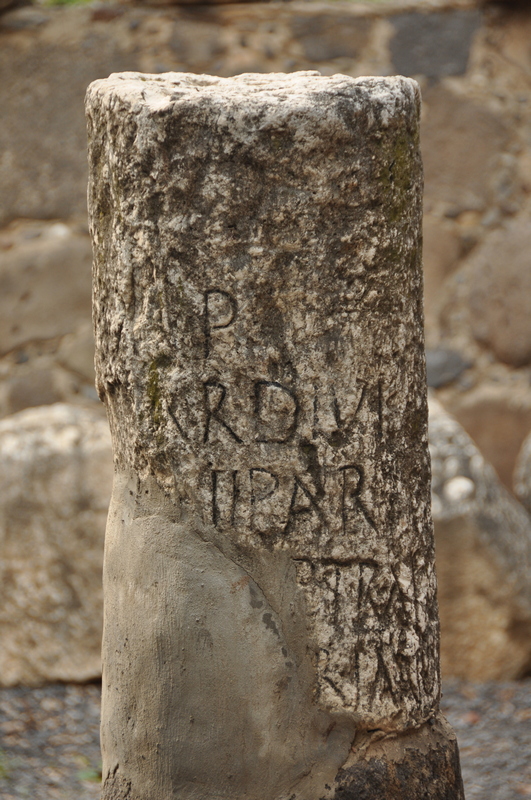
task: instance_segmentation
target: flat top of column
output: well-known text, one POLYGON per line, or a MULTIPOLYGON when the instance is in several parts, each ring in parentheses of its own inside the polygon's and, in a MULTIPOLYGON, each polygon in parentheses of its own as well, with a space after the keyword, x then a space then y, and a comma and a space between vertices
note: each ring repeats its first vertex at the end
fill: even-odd
POLYGON ((116 97, 128 104, 155 112, 162 112, 178 102, 202 102, 234 106, 242 103, 253 106, 274 105, 287 103, 291 106, 308 106, 343 98, 350 100, 361 109, 375 104, 392 116, 403 116, 407 108, 411 114, 411 105, 418 107, 420 99, 419 87, 414 80, 400 76, 388 77, 367 77, 353 78, 339 74, 329 77, 321 76, 316 70, 292 73, 244 74, 229 78, 173 72, 155 75, 132 72, 114 73, 106 79, 94 81, 89 88, 87 95, 89 102, 97 97, 101 103, 116 97))

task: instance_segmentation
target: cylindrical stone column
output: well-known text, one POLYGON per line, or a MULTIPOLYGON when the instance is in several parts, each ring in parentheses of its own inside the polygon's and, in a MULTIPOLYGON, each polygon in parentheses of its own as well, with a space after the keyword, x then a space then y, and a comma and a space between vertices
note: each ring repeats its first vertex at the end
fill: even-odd
POLYGON ((115 451, 115 483, 106 537, 104 659, 102 736, 105 800, 315 800, 462 799, 456 741, 439 713, 438 626, 429 486, 420 240, 422 175, 418 144, 419 92, 409 79, 325 77, 309 72, 290 75, 245 75, 230 79, 178 74, 155 76, 126 73, 90 85, 87 99, 90 148, 90 206, 94 254, 94 310, 98 390, 108 409, 115 451))

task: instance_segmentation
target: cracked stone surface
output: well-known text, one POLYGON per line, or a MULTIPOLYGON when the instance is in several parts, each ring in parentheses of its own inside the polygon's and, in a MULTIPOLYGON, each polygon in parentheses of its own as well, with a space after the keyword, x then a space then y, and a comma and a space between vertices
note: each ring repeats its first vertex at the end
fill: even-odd
MULTIPOLYGON (((338 798, 359 779, 355 731, 392 737, 421 727, 438 713, 438 633, 430 503, 419 240, 422 176, 418 145, 419 88, 409 79, 322 77, 315 73, 219 78, 171 73, 160 77, 125 73, 92 84, 87 95, 98 389, 107 406, 115 451, 115 484, 106 539, 103 707, 104 798, 198 797, 198 775, 210 798, 338 798), (144 763, 173 765, 154 774, 144 763)), ((437 724, 433 733, 422 733, 424 752, 444 753, 450 734, 437 724)))

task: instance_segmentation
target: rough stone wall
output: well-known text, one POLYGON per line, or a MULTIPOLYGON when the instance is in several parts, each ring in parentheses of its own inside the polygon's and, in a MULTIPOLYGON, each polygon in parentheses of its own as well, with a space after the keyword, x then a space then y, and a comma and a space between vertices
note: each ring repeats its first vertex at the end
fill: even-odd
POLYGON ((421 136, 425 173, 424 262, 428 375, 438 397, 466 429, 511 492, 514 464, 523 439, 531 429, 531 370, 528 359, 530 335, 527 299, 529 203, 531 183, 531 55, 531 13, 524 8, 480 6, 471 2, 354 4, 353 2, 152 7, 115 4, 58 8, 36 5, 9 9, 0 15, 0 101, 2 105, 0 183, 0 417, 31 406, 66 401, 88 406, 95 403, 88 267, 91 251, 85 214, 86 170, 83 98, 88 82, 119 70, 158 72, 173 69, 229 76, 243 71, 318 69, 324 74, 383 75, 404 72, 419 80, 423 97, 421 136))
MULTIPOLYGON (((425 171, 424 263, 428 353, 434 367, 433 380, 444 402, 476 440, 509 489, 517 452, 531 425, 531 391, 529 387, 529 315, 525 306, 517 312, 503 272, 505 244, 523 252, 522 233, 529 215, 527 199, 531 185, 531 119, 530 58, 527 45, 531 32, 531 15, 524 9, 480 8, 474 3, 401 4, 309 3, 282 3, 150 8, 124 5, 59 8, 32 6, 11 10, 0 17, 0 67, 3 77, 0 100, 6 112, 0 136, 2 153, 0 219, 5 226, 20 217, 67 218, 85 225, 85 137, 81 100, 89 81, 127 68, 151 73, 180 70, 227 76, 242 72, 289 71, 318 68, 325 76, 337 72, 353 76, 402 73, 419 79, 423 96, 422 143, 425 171), (490 266, 501 275, 492 278, 468 265, 483 246, 489 253, 491 236, 495 237, 498 261, 490 266), (493 328, 489 302, 475 299, 485 276, 495 288, 498 324, 493 328), (504 319, 510 319, 513 333, 507 342, 499 342, 504 319), (443 368, 449 350, 450 370, 443 368)), ((46 340, 47 369, 64 369, 64 359, 54 357, 61 341, 28 331, 1 359, 0 415, 20 409, 22 400, 12 402, 6 397, 18 375, 31 371, 35 352, 25 346, 36 339, 46 340)), ((56 400, 71 400, 76 391, 89 393, 90 379, 65 381, 41 372, 35 380, 41 397, 52 390, 56 400)), ((4 247, 12 247, 15 263, 20 236, 9 228, 2 232, 4 247)), ((510 279, 514 286, 525 280, 525 261, 510 279)), ((80 259, 71 253, 67 258, 75 269, 80 259)))

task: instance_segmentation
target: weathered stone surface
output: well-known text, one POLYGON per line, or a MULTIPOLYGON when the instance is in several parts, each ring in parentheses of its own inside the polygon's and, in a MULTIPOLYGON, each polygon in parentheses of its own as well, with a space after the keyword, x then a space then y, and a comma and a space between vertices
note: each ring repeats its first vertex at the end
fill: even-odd
MULTIPOLYGON (((5 115, 0 136, 0 185, 0 225, 19 217, 64 217, 85 213, 86 170, 81 100, 89 81, 125 69, 156 73, 173 70, 230 75, 248 71, 271 72, 311 68, 354 75, 391 74, 395 71, 389 47, 396 19, 432 18, 463 20, 463 29, 468 30, 467 15, 478 14, 473 8, 455 10, 453 2, 419 3, 418 10, 407 0, 390 3, 254 3, 153 8, 119 4, 50 6, 17 10, 8 29, 0 27, 0 103, 5 115), (396 15, 398 10, 416 12, 396 15)), ((491 211, 498 190, 514 205, 510 187, 519 185, 519 164, 508 173, 498 162, 509 154, 506 143, 514 144, 513 132, 521 127, 521 141, 527 141, 527 102, 517 102, 521 87, 509 73, 517 49, 522 79, 527 82, 529 22, 513 19, 504 27, 504 40, 500 43, 500 18, 493 25, 494 38, 488 28, 490 16, 482 16, 481 46, 472 44, 485 58, 479 75, 473 73, 478 51, 465 76, 456 78, 458 93, 440 85, 423 89, 428 113, 423 147, 426 166, 428 205, 444 196, 443 203, 453 209, 479 208, 491 211), (500 112, 497 97, 505 91, 507 96, 500 112), (495 62, 496 88, 489 70, 495 62), (504 50, 503 62, 497 53, 501 43, 504 50), (519 118, 509 107, 516 103, 519 118), (521 35, 516 49, 514 35, 521 35)), ((465 52, 468 40, 456 31, 454 49, 465 52)), ((429 50, 432 56, 440 33, 432 34, 429 50)), ((419 36, 415 48, 425 40, 419 36)))
POLYGON ((219 59, 224 56, 228 48, 227 43, 221 33, 219 23, 215 20, 209 19, 209 15, 205 14, 201 17, 188 19, 184 22, 180 19, 175 22, 169 43, 172 55, 189 71, 201 71, 211 63, 213 59, 219 59))
POLYGON ((455 227, 447 220, 441 220, 429 214, 425 214, 423 220, 423 255, 424 277, 424 308, 427 345, 438 338, 440 309, 442 289, 447 279, 458 266, 462 247, 459 235, 455 232, 455 227))
POLYGON ((361 50, 366 43, 373 21, 362 17, 357 18, 351 15, 342 17, 329 14, 318 14, 294 17, 292 24, 293 35, 302 45, 305 57, 311 62, 322 61, 327 61, 338 58, 358 58, 361 50))
MULTIPOLYGON (((105 798, 312 798, 353 796, 335 774, 358 763, 362 753, 348 755, 357 732, 385 733, 393 743, 413 728, 419 748, 427 721, 437 716, 439 689, 437 662, 438 633, 429 502, 420 264, 421 169, 418 151, 418 89, 409 79, 323 78, 314 73, 239 77, 231 80, 178 74, 157 77, 128 73, 91 85, 87 97, 94 272, 97 386, 107 405, 114 443, 116 475, 106 538, 103 737, 105 798)), ((451 780, 442 779, 432 798, 463 797, 454 764, 451 780)), ((407 780, 408 798, 424 797, 424 788, 407 780)), ((388 790, 393 769, 374 791, 388 790)), ((442 736, 441 747, 454 751, 456 746, 442 736)))
POLYGON ((499 360, 516 367, 531 364, 531 309, 529 299, 531 295, 531 225, 527 213, 492 233, 473 257, 468 267, 468 282, 470 311, 472 332, 478 340, 491 348, 499 360))
POLYGON ((493 467, 506 489, 513 492, 513 475, 517 457, 523 442, 531 428, 531 386, 514 385, 514 382, 495 382, 494 380, 481 382, 467 391, 455 386, 445 387, 439 391, 439 397, 444 406, 457 420, 473 440, 484 457, 493 467))
POLYGON ((0 685, 35 684, 50 681, 83 681, 98 677, 101 670, 102 595, 101 578, 104 529, 112 478, 112 456, 108 426, 101 414, 72 406, 58 404, 24 411, 0 422, 0 685))
POLYGON ((90 321, 80 325, 76 330, 64 337, 58 349, 57 360, 73 372, 77 373, 93 385, 95 379, 94 368, 94 340, 92 326, 90 321))
POLYGON ((433 798, 453 798, 462 796, 458 747, 455 735, 444 717, 430 719, 419 732, 406 732, 392 742, 391 747, 385 747, 385 733, 380 731, 373 735, 359 737, 353 752, 363 753, 363 757, 344 767, 338 775, 339 788, 336 794, 336 800, 408 800, 427 800, 433 798))
POLYGON ((430 78, 441 78, 453 75, 461 75, 466 71, 473 34, 478 30, 481 22, 481 13, 473 9, 456 9, 428 14, 415 11, 390 17, 395 32, 390 45, 393 64, 397 73, 412 76, 424 75, 430 78))
POLYGON ((432 507, 435 525, 439 605, 441 621, 441 663, 443 674, 477 681, 514 679, 528 672, 531 666, 531 520, 524 510, 500 484, 493 469, 485 460, 462 428, 437 402, 431 400, 429 436, 432 462, 432 507))
MULTIPOLYGON (((442 83, 423 90, 423 111, 422 144, 425 178, 426 209, 441 208, 448 213, 458 214, 468 211, 483 211, 495 202, 495 177, 503 168, 503 152, 508 149, 512 137, 507 122, 502 115, 468 97, 460 96, 442 83)), ((516 180, 515 176, 507 174, 504 179, 510 184, 516 180)))
POLYGON ((0 84, 0 106, 4 110, 0 132, 0 183, 2 187, 0 198, 0 224, 5 224, 15 218, 68 218, 75 214, 86 215, 86 185, 85 132, 82 108, 82 99, 87 86, 94 79, 108 75, 110 71, 137 67, 137 60, 122 37, 117 41, 105 31, 93 29, 87 33, 83 26, 87 19, 87 12, 69 14, 53 9, 47 9, 48 21, 42 20, 37 24, 34 10, 21 9, 9 14, 10 29, 0 30, 0 72, 3 78, 0 84))
POLYGON ((42 224, 21 222, 13 226, 11 230, 4 232, 3 238, 7 248, 0 251, 0 356, 28 342, 50 339, 72 332, 84 321, 90 321, 90 309, 91 287, 90 279, 91 247, 89 237, 78 233, 64 223, 42 224))
POLYGON ((74 403, 99 402, 94 387, 94 349, 91 318, 91 247, 86 225, 18 219, 0 232, 0 418, 27 408, 59 402, 74 403))
MULTIPOLYGON (((41 355, 35 355, 40 349, 40 342, 33 343, 0 360, 0 419, 27 408, 59 402, 101 408, 94 385, 94 376, 89 377, 89 371, 93 357, 86 353, 86 375, 76 367, 82 354, 76 353, 76 359, 67 364, 67 359, 63 359, 62 347, 57 350, 55 341, 50 345, 52 352, 41 355)), ((74 334, 63 338, 68 342, 81 343, 74 334)), ((90 343, 87 336, 85 344, 90 343)))
POLYGON ((470 362, 465 359, 458 351, 443 347, 426 349, 426 357, 427 379, 428 386, 435 388, 440 387, 452 382, 457 378, 470 366, 470 362))
POLYGON ((514 490, 517 497, 531 515, 531 432, 525 439, 517 459, 514 476, 514 490))
POLYGON ((3 386, 4 392, 4 409, 7 415, 14 414, 27 408, 48 405, 63 401, 73 392, 72 377, 62 369, 48 368, 22 370, 22 374, 16 374, 3 386))

